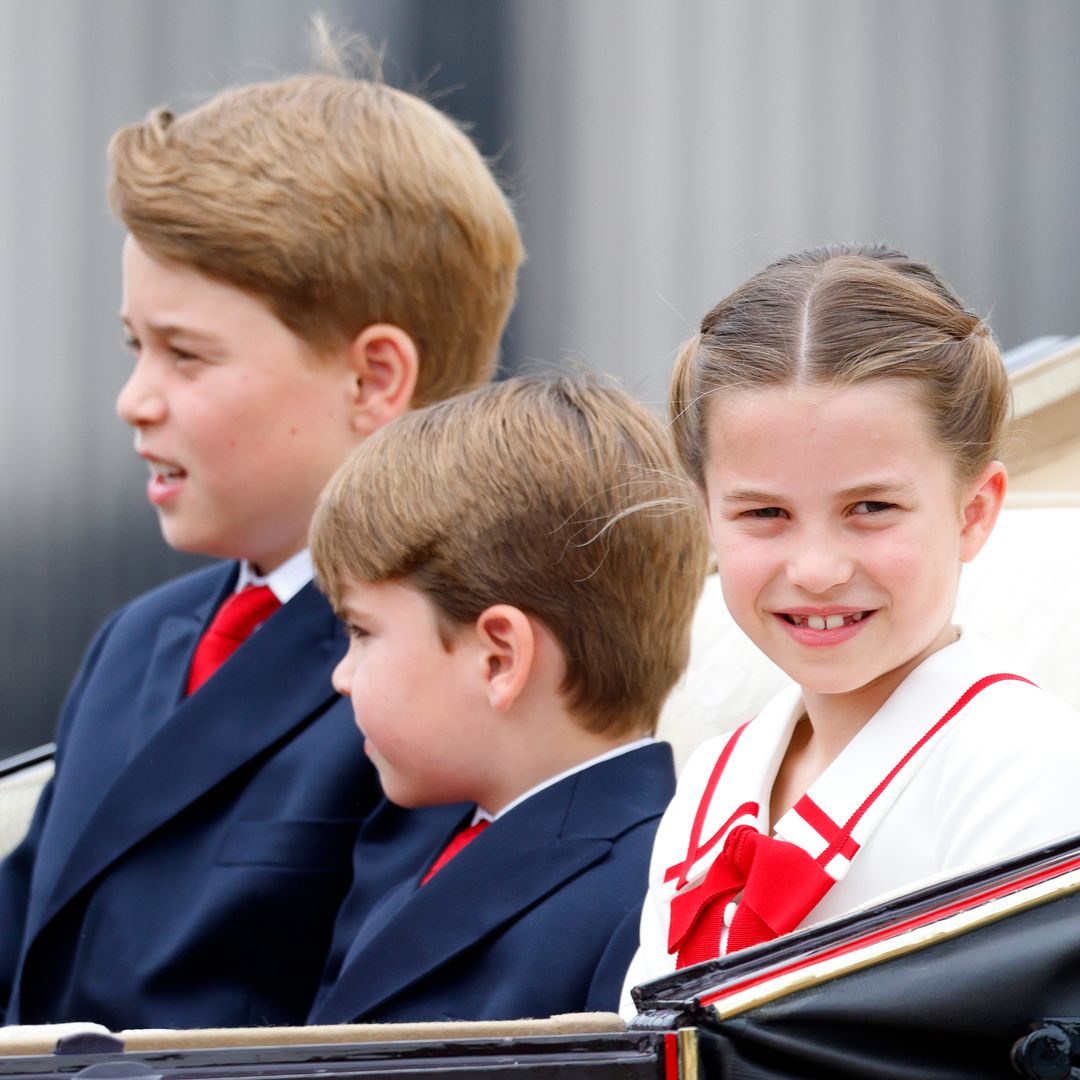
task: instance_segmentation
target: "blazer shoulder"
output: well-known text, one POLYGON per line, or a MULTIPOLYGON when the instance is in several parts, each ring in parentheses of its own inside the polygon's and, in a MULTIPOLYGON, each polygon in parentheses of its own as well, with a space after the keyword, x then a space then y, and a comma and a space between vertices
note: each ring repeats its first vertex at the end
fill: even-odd
POLYGON ((605 838, 615 840, 645 823, 658 820, 675 794, 675 775, 671 745, 665 742, 657 741, 591 766, 568 780, 573 783, 573 794, 567 810, 564 834, 587 838, 605 838))
POLYGON ((118 614, 122 617, 137 617, 146 616, 156 618, 169 614, 187 612, 211 600, 224 591, 235 581, 239 568, 235 561, 221 561, 172 579, 137 596, 122 607, 118 614))

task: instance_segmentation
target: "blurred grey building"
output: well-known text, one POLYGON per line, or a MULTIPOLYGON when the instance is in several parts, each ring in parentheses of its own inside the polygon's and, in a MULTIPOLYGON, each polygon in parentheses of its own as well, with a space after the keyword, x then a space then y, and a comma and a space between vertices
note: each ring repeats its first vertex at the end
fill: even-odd
POLYGON ((144 495, 145 473, 112 406, 129 364, 117 319, 121 231, 105 210, 104 149, 111 131, 161 103, 184 110, 223 86, 305 69, 305 27, 313 10, 385 47, 387 80, 425 94, 470 126, 516 200, 530 255, 503 353, 506 370, 581 364, 615 374, 660 407, 674 350, 712 303, 763 264, 792 249, 834 240, 886 240, 932 262, 993 325, 1006 348, 1043 333, 1080 333, 1080 144, 1075 127, 1080 105, 1080 6, 1072 0, 906 0, 322 0, 0 0, 0 583, 0 756, 49 738, 70 676, 97 623, 125 599, 197 562, 165 548, 144 495))

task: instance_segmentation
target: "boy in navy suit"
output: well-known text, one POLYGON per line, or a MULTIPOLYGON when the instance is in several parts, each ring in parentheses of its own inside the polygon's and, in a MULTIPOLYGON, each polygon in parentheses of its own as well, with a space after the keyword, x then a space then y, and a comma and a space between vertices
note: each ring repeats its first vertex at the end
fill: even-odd
POLYGON ((636 930, 655 828, 675 786, 670 747, 651 738, 663 700, 686 664, 691 615, 703 581, 707 545, 699 508, 682 480, 661 424, 627 393, 581 378, 513 379, 403 417, 363 445, 335 475, 316 510, 311 541, 319 582, 346 625, 351 643, 332 680, 348 696, 389 800, 406 807, 454 804, 443 841, 404 879, 380 897, 362 871, 365 850, 378 850, 377 819, 359 836, 356 885, 342 910, 324 983, 310 1023, 514 1018, 617 1007, 623 976, 636 947, 636 930))
MULTIPOLYGON (((302 1023, 315 995, 338 907, 348 887, 354 836, 381 793, 350 716, 329 682, 346 645, 331 611, 314 586, 305 537, 320 488, 352 448, 410 406, 438 400, 489 378, 522 252, 512 212, 476 148, 450 120, 418 99, 376 82, 308 75, 235 89, 180 117, 161 109, 115 135, 110 148, 112 206, 129 231, 123 255, 123 319, 135 363, 117 404, 149 469, 148 493, 168 544, 226 560, 140 597, 108 620, 93 642, 60 717, 55 779, 44 793, 26 839, 0 869, 0 1020, 25 1023, 89 1020, 120 1028, 302 1023)), ((386 848, 386 860, 408 857, 408 831, 386 848)))

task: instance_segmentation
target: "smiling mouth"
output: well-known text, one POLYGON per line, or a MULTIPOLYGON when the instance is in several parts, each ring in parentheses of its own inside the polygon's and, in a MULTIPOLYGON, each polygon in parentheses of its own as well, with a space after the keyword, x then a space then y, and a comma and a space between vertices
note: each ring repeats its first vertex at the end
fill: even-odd
POLYGON ((156 479, 164 481, 169 481, 181 479, 186 476, 186 471, 178 466, 158 461, 147 461, 152 475, 156 479))
POLYGON ((832 630, 859 622, 873 613, 872 611, 861 611, 844 614, 833 614, 825 616, 817 615, 796 615, 785 613, 780 613, 781 617, 792 626, 804 626, 814 630, 832 630))

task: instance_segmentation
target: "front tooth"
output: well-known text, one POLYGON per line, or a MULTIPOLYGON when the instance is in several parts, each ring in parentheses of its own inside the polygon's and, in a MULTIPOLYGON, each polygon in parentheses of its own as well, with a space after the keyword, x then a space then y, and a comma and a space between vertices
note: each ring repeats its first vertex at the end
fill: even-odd
POLYGON ((834 614, 825 618, 825 628, 830 629, 835 629, 844 625, 844 616, 839 614, 834 614))
POLYGON ((818 630, 824 630, 827 624, 827 620, 821 616, 815 615, 811 615, 807 617, 807 624, 811 629, 818 630))

